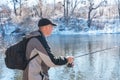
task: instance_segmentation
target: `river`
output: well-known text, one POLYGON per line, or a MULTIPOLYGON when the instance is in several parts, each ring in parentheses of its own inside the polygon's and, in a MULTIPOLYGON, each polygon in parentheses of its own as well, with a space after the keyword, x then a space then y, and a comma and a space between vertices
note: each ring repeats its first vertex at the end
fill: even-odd
MULTIPOLYGON (((55 35, 55 34, 47 38, 48 41, 52 51, 54 55, 58 56, 62 55, 63 56, 74 56, 76 57, 74 60, 74 66, 71 68, 66 67, 66 65, 57 67, 50 68, 49 72, 50 78, 50 80, 120 80, 120 49, 119 44, 120 46, 120 39, 119 41, 120 34, 106 34, 88 35, 55 35), (83 55, 85 54, 89 54, 81 57, 77 57, 78 56, 83 55), (93 54, 92 53, 92 52, 97 52, 93 54)), ((4 52, 6 47, 20 40, 20 38, 19 37, 11 36, 7 36, 3 38, 0 38, 0 54, 1 52, 0 62, 1 66, 0 67, 0 80, 19 80, 21 79, 19 75, 15 75, 20 71, 12 70, 10 70, 5 67, 4 63, 4 52)))

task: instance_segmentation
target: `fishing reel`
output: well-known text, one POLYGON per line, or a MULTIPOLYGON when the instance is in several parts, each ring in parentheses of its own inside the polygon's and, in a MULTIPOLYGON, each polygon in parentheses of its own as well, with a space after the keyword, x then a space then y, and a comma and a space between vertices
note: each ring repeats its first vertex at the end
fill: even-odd
POLYGON ((72 63, 68 63, 67 66, 68 67, 70 68, 74 66, 74 64, 72 63))

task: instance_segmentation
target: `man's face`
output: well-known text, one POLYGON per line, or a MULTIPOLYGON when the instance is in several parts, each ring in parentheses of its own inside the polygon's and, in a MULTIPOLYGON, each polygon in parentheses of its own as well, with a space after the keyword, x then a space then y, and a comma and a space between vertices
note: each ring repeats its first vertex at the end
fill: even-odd
POLYGON ((40 27, 40 31, 45 35, 43 36, 47 36, 46 37, 51 35, 53 29, 53 25, 50 24, 45 26, 40 27))

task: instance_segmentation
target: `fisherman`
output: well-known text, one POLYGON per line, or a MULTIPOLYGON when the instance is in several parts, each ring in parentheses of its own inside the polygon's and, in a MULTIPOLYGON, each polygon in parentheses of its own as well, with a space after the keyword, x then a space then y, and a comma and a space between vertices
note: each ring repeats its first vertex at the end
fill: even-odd
POLYGON ((46 37, 51 35, 53 28, 53 26, 56 26, 56 24, 52 23, 49 19, 45 18, 43 18, 39 20, 38 25, 39 30, 32 32, 31 32, 29 36, 41 36, 40 39, 41 37, 41 41, 37 40, 39 39, 33 38, 28 42, 26 52, 27 59, 29 59, 35 55, 38 54, 40 55, 36 57, 32 60, 30 62, 27 67, 24 71, 23 76, 23 80, 49 80, 48 71, 50 67, 60 66, 70 64, 72 64, 74 60, 73 56, 63 57, 64 56, 56 57, 52 54, 52 53, 48 44, 45 38, 46 37))

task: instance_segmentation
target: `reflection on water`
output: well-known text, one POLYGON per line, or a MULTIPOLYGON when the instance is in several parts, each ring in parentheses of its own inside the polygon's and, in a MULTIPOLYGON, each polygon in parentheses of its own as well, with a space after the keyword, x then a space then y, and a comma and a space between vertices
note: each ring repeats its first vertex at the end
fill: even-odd
POLYGON ((82 57, 75 58, 74 67, 69 69, 65 66, 61 67, 51 68, 50 71, 49 70, 51 80, 120 80, 120 68, 119 70, 120 64, 120 47, 116 47, 114 46, 119 46, 120 41, 119 40, 119 34, 106 34, 102 35, 90 35, 72 36, 60 36, 56 35, 54 36, 49 38, 50 42, 53 42, 50 44, 54 53, 58 53, 58 55, 64 54, 62 55, 68 55, 77 56, 82 55, 87 53, 91 53, 95 51, 103 50, 104 49, 111 48, 111 49, 98 52, 94 54, 90 54, 86 56, 82 57), (56 45, 58 46, 55 46, 56 45))
MULTIPOLYGON (((50 80, 120 80, 120 68, 119 70, 120 64, 120 47, 115 47, 113 46, 118 46, 120 45, 120 41, 119 40, 120 34, 103 34, 99 35, 71 35, 67 36, 59 35, 54 35, 50 36, 47 40, 48 40, 52 50, 53 54, 57 55, 55 56, 61 55, 65 56, 69 55, 76 56, 82 55, 88 53, 89 53, 88 55, 81 57, 75 58, 74 65, 74 67, 73 68, 69 68, 65 66, 55 67, 50 69, 49 72, 50 76, 50 80), (111 48, 111 49, 98 52, 94 54, 89 54, 95 51, 106 49, 107 48, 111 48), (115 48, 112 48, 113 47, 115 48)), ((3 51, 3 48, 5 48, 14 43, 20 40, 20 38, 18 37, 8 36, 0 40, 0 53, 5 53, 1 51, 3 51)), ((4 80, 2 79, 1 78, 2 70, 2 66, 0 66, 0 80, 4 80)), ((3 57, 1 57, 0 60, 0 64, 3 64, 4 62, 3 57)), ((4 55, 2 54, 0 54, 0 55, 4 55)), ((21 79, 16 79, 19 80, 21 79)))

